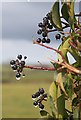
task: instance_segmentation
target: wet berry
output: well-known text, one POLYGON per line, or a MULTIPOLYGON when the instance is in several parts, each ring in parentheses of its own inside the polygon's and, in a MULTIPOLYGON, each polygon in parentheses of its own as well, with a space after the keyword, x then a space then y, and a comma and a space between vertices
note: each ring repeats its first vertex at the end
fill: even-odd
POLYGON ((50 43, 50 39, 48 37, 46 40, 46 43, 50 43))
POLYGON ((38 92, 40 91, 36 92, 36 97, 39 97, 40 96, 40 92, 38 92))
POLYGON ((34 94, 33 93, 32 98, 36 98, 36 94, 34 94))
POLYGON ((44 109, 44 105, 41 103, 39 103, 39 108, 44 109))
POLYGON ((42 43, 45 43, 46 42, 46 38, 43 38, 42 41, 42 43))
POLYGON ((49 23, 47 27, 50 29, 52 29, 54 27, 50 24, 49 23))
POLYGON ((47 35, 47 32, 43 32, 42 35, 44 37, 48 36, 47 35))
POLYGON ((43 98, 47 98, 47 94, 42 95, 45 97, 43 98))
POLYGON ((27 56, 24 56, 24 59, 27 59, 27 56))
POLYGON ((49 13, 46 15, 47 19, 50 19, 50 13, 49 13))
POLYGON ((12 67, 13 70, 17 70, 17 65, 15 63, 12 67))
POLYGON ((39 44, 41 42, 41 38, 39 38, 36 40, 39 44))
POLYGON ((40 27, 43 27, 42 22, 38 23, 39 28, 40 27))
POLYGON ((16 64, 15 63, 15 60, 11 60, 10 63, 12 65, 16 64))
POLYGON ((20 61, 22 59, 22 55, 18 55, 17 57, 20 61))
POLYGON ((25 61, 21 61, 21 66, 23 67, 25 65, 25 61))
POLYGON ((32 104, 35 106, 39 105, 38 104, 38 102, 36 101, 32 104))
POLYGON ((58 33, 55 37, 57 38, 55 39, 60 39, 61 37, 60 33, 59 35, 58 33))
POLYGON ((19 73, 17 73, 16 76, 16 78, 20 78, 21 74, 19 73))
POLYGON ((47 26, 48 22, 48 21, 47 17, 44 17, 43 20, 43 24, 44 22, 47 26))
POLYGON ((43 94, 45 92, 43 88, 40 88, 39 90, 40 94, 43 94))
POLYGON ((40 28, 37 32, 37 34, 41 34, 42 32, 42 30, 40 28))

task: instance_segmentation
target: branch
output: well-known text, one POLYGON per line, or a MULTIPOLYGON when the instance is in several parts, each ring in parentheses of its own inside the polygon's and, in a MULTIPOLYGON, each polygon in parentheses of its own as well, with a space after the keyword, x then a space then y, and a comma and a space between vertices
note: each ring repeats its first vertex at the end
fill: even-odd
MULTIPOLYGON (((69 64, 65 61, 64 62, 60 62, 62 63, 58 62, 56 63, 59 64, 62 66, 62 69, 66 68, 69 72, 76 73, 77 74, 81 74, 81 70, 78 69, 69 64)), ((52 60, 52 63, 55 63, 55 60, 52 60)))
POLYGON ((24 68, 28 68, 32 69, 43 70, 52 71, 57 70, 55 68, 51 68, 41 67, 29 66, 24 66, 24 68))
POLYGON ((37 42, 38 41, 33 41, 34 44, 37 44, 46 48, 54 51, 60 54, 64 62, 65 61, 66 61, 61 51, 60 51, 56 49, 45 45, 37 42))

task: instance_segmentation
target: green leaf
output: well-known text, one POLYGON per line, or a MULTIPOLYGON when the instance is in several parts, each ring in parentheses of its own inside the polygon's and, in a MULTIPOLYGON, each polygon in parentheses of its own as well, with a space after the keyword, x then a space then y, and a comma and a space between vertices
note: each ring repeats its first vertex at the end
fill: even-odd
POLYGON ((79 119, 79 107, 74 107, 73 110, 73 120, 76 120, 77 117, 77 120, 79 119))
POLYGON ((62 16, 68 23, 68 21, 69 16, 68 11, 67 4, 65 3, 64 3, 61 10, 62 16))
POLYGON ((55 2, 52 8, 52 21, 54 25, 54 27, 55 27, 60 30, 62 30, 62 26, 60 17, 60 13, 59 10, 60 12, 59 6, 59 2, 55 2))
POLYGON ((47 111, 43 110, 40 111, 41 116, 47 116, 49 113, 47 111))
POLYGON ((65 118, 67 118, 68 115, 65 109, 65 98, 63 94, 61 96, 57 98, 57 105, 58 113, 60 114, 65 118))
POLYGON ((55 106, 53 98, 49 95, 49 100, 50 106, 52 113, 53 117, 56 118, 57 114, 57 110, 55 106))
MULTIPOLYGON (((68 36, 64 42, 59 46, 58 50, 60 50, 68 63, 68 59, 67 55, 68 49, 70 46, 69 42, 67 41, 71 40, 70 36, 68 36)), ((62 61, 62 57, 58 54, 58 60, 61 61, 62 61)))
POLYGON ((53 98, 54 102, 57 98, 57 87, 55 83, 56 82, 52 82, 52 83, 49 89, 49 95, 53 98))
POLYGON ((56 79, 56 83, 64 93, 67 97, 68 96, 66 92, 63 84, 63 79, 61 71, 60 74, 59 72, 56 79))

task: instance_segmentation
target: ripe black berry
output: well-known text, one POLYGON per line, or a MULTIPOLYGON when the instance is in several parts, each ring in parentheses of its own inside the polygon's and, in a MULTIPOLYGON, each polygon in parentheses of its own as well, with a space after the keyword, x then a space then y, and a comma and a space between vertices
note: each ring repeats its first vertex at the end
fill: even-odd
POLYGON ((46 39, 44 37, 42 40, 42 43, 45 43, 46 41, 46 39))
POLYGON ((42 30, 40 28, 37 32, 37 34, 41 34, 42 32, 42 30))
POLYGON ((42 22, 38 23, 39 28, 40 27, 43 27, 42 22))
POLYGON ((39 38, 36 40, 39 44, 41 42, 41 38, 39 38))
POLYGON ((22 59, 22 55, 18 55, 17 57, 20 61, 22 59))
POLYGON ((48 21, 47 17, 44 17, 43 20, 43 24, 44 22, 47 26, 48 22, 48 21))
POLYGON ((15 63, 15 60, 11 60, 10 63, 12 65, 16 64, 15 63))
POLYGON ((42 35, 44 37, 48 36, 47 35, 47 32, 43 32, 42 35))
POLYGON ((36 97, 39 97, 40 96, 40 92, 38 92, 40 91, 36 92, 36 97))
POLYGON ((27 56, 24 56, 24 59, 27 59, 27 56))
POLYGON ((46 16, 49 20, 50 18, 50 14, 49 12, 46 16))
POLYGON ((40 94, 43 94, 45 92, 43 88, 40 88, 39 90, 40 94))
POLYGON ((60 33, 59 35, 58 33, 55 37, 57 38, 55 39, 60 39, 61 37, 60 33))
POLYGON ((47 98, 47 93, 43 95, 45 99, 46 98, 47 98))
POLYGON ((25 65, 25 61, 21 61, 21 66, 23 67, 25 65))
POLYGON ((21 74, 19 73, 17 73, 16 76, 16 78, 20 78, 21 74))
POLYGON ((46 43, 50 43, 50 39, 48 37, 46 40, 46 43))
POLYGON ((34 98, 36 98, 36 94, 33 94, 32 96, 32 100, 34 98))
POLYGON ((39 103, 39 108, 44 109, 44 105, 41 103, 39 103))
POLYGON ((39 105, 38 104, 38 102, 36 101, 32 104, 35 106, 39 105))
POLYGON ((17 70, 17 65, 15 63, 12 67, 13 70, 17 70))
POLYGON ((47 27, 50 29, 52 29, 54 27, 50 24, 49 23, 47 27))

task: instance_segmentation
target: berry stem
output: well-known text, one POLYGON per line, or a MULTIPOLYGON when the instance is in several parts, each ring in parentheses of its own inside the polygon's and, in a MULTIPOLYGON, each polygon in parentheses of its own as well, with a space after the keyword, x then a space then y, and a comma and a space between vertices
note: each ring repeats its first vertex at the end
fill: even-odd
MULTIPOLYGON (((53 32, 58 31, 57 29, 52 29, 54 30, 48 30, 48 32, 53 32)), ((62 28, 63 29, 64 29, 71 26, 67 25, 62 28)), ((59 33, 60 32, 63 32, 61 31, 59 29, 59 33)))
POLYGON ((28 68, 32 69, 43 70, 54 71, 56 69, 54 68, 49 68, 41 67, 29 66, 24 66, 24 68, 28 68))

